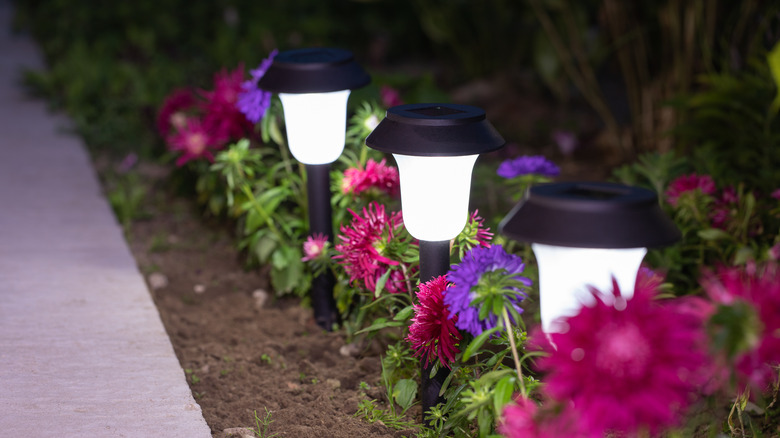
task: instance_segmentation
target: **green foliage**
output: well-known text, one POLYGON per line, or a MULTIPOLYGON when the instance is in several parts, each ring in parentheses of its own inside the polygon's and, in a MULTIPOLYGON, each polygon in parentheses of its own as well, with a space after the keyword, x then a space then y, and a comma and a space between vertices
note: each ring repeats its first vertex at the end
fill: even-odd
POLYGON ((274 420, 271 419, 271 413, 266 406, 265 411, 265 415, 262 420, 259 417, 256 410, 254 412, 254 416, 256 427, 250 430, 256 434, 258 438, 274 438, 280 434, 276 433, 270 435, 268 430, 271 424, 274 420))
POLYGON ((328 0, 313 2, 306 0, 272 0, 261 2, 246 0, 195 3, 183 0, 118 2, 95 7, 91 3, 62 0, 27 0, 16 2, 16 25, 30 30, 43 50, 48 68, 43 72, 29 73, 27 83, 40 94, 48 97, 55 107, 64 109, 75 121, 76 128, 93 150, 109 150, 119 154, 134 150, 144 157, 160 155, 160 143, 154 128, 157 107, 172 89, 182 87, 205 88, 215 71, 226 67, 232 69, 241 64, 252 68, 274 48, 286 49, 299 47, 332 45, 350 49, 363 61, 385 62, 385 57, 409 56, 428 57, 424 35, 416 25, 411 4, 384 1, 370 2, 328 0), (381 43, 386 48, 373 52, 381 43))
POLYGON ((689 117, 675 129, 674 134, 679 140, 694 169, 700 173, 708 174, 723 185, 738 185, 743 183, 749 188, 767 195, 780 186, 780 173, 776 172, 780 165, 780 118, 773 107, 773 100, 778 92, 778 86, 774 81, 769 66, 778 61, 772 61, 777 54, 768 57, 755 57, 750 59, 746 68, 741 71, 727 71, 704 75, 699 78, 701 90, 677 102, 678 107, 686 111, 689 117))
MULTIPOLYGON (((222 185, 215 187, 223 189, 223 193, 216 192, 219 202, 208 201, 209 205, 220 205, 223 198, 225 208, 234 216, 238 218, 241 225, 241 239, 239 247, 247 251, 250 263, 271 264, 271 283, 275 291, 280 294, 295 292, 301 294, 307 291, 312 277, 303 268, 301 248, 307 227, 303 219, 306 215, 305 175, 287 154, 280 152, 285 146, 276 147, 266 146, 250 148, 250 141, 245 139, 232 145, 217 155, 210 171, 222 176, 222 185)), ((208 183, 199 184, 199 188, 213 188, 212 176, 207 173, 202 176, 208 183)), ((211 195, 207 194, 202 198, 209 199, 211 195)))
POLYGON ((143 203, 146 198, 148 191, 147 185, 143 182, 138 174, 134 172, 129 172, 125 173, 115 173, 107 174, 104 179, 104 183, 107 192, 106 195, 117 219, 127 234, 130 230, 132 221, 144 218, 149 214, 142 210, 143 203))

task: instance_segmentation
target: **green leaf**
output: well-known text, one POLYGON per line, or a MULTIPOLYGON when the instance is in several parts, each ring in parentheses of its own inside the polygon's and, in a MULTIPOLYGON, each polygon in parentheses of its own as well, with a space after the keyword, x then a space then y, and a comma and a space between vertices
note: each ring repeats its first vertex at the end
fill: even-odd
POLYGON ((777 89, 777 93, 771 104, 770 110, 776 114, 780 108, 780 41, 774 47, 767 55, 767 59, 772 77, 775 83, 777 89))
POLYGON ((377 318, 372 325, 368 327, 358 331, 354 334, 359 334, 374 331, 383 329, 389 327, 398 327, 404 325, 403 323, 394 321, 389 321, 385 318, 377 318))
POLYGON ((393 397, 396 403, 405 411, 409 409, 414 402, 417 392, 418 387, 417 382, 411 379, 400 379, 395 385, 393 389, 393 397))
POLYGON ((498 381, 494 389, 493 395, 494 411, 497 416, 500 416, 504 406, 511 401, 514 390, 516 378, 513 376, 506 376, 498 381))
POLYGON ((374 292, 375 298, 378 298, 388 279, 392 271, 392 270, 388 269, 378 280, 376 284, 375 290, 374 292))
POLYGON ((704 240, 712 241, 717 240, 723 239, 727 239, 731 238, 731 235, 724 231, 720 229, 714 228, 707 229, 697 231, 698 236, 704 240))
POLYGON ((413 312, 413 306, 409 305, 398 312, 393 319, 393 320, 398 321, 405 321, 409 319, 413 312))
POLYGON ((491 335, 499 330, 498 326, 491 329, 484 331, 479 336, 475 337, 464 351, 463 356, 461 360, 465 362, 480 348, 491 335))

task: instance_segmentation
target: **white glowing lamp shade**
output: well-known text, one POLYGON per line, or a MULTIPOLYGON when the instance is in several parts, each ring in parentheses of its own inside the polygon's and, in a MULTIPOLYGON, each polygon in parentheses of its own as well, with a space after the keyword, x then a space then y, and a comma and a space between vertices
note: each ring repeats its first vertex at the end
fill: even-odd
POLYGON ((406 228, 412 236, 420 240, 436 242, 453 239, 462 231, 468 220, 468 209, 472 171, 478 155, 452 156, 414 156, 399 154, 393 154, 399 170, 403 221, 406 228))
POLYGON ((613 277, 620 290, 620 295, 627 301, 633 297, 636 278, 642 261, 647 251, 647 248, 625 248, 613 249, 575 248, 533 243, 532 248, 538 263, 540 296, 540 312, 543 331, 547 333, 564 332, 567 325, 560 319, 577 315, 583 305, 590 306, 595 305, 595 299, 590 289, 594 288, 602 293, 601 298, 604 302, 620 308, 621 302, 616 303, 613 294, 613 277))
POLYGON ((342 90, 333 92, 315 93, 278 93, 283 106, 288 143, 292 155, 299 161, 305 164, 315 165, 328 164, 337 160, 343 151, 345 145, 347 108, 347 101, 351 90, 342 90))

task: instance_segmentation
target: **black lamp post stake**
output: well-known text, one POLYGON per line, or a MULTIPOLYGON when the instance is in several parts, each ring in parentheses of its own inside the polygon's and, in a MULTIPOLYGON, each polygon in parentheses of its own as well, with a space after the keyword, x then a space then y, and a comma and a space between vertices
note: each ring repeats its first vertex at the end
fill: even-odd
MULTIPOLYGON (((308 204, 309 230, 312 235, 319 234, 326 236, 332 247, 334 243, 330 183, 330 164, 324 164, 318 165, 306 164, 308 204)), ((329 330, 339 322, 333 291, 335 280, 331 271, 327 269, 325 272, 313 278, 310 294, 316 323, 321 327, 329 330)))
MULTIPOLYGON (((271 65, 258 83, 258 88, 279 94, 285 113, 285 124, 290 150, 294 157, 306 166, 310 234, 322 234, 333 244, 333 228, 329 172, 331 163, 337 159, 343 151, 345 138, 347 102, 350 90, 364 86, 370 82, 370 78, 356 62, 349 51, 333 48, 309 48, 280 52, 274 59, 271 65)), ((330 271, 314 278, 310 292, 315 320, 320 327, 330 331, 339 320, 333 295, 334 278, 330 271)))
MULTIPOLYGON (((420 241, 419 240, 420 282, 425 283, 437 277, 447 274, 450 267, 450 241, 420 241)), ((424 362, 422 362, 421 383, 421 399, 424 412, 428 412, 430 408, 445 401, 439 394, 443 384, 449 374, 446 368, 440 368, 434 376, 430 376, 433 368, 433 362, 426 367, 424 362)))

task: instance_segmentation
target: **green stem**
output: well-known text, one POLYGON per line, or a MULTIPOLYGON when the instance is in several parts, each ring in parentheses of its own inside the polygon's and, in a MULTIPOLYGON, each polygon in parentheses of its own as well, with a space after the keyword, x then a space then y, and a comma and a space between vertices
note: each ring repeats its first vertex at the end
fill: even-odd
POLYGON ((508 312, 505 307, 502 308, 502 314, 507 336, 509 340, 517 374, 522 396, 527 400, 527 393, 522 374, 521 366, 512 328, 509 318, 508 312))

